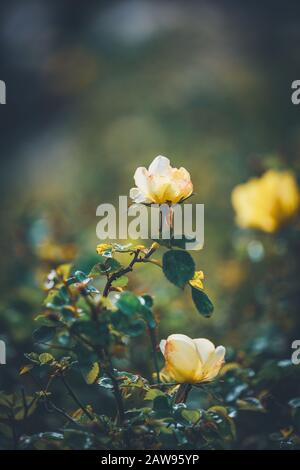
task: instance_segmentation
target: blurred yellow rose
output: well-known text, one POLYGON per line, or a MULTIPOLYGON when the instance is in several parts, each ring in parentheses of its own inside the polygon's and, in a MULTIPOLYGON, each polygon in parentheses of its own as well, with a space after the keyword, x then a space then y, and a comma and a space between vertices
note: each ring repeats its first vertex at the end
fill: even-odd
POLYGON ((267 170, 260 178, 254 178, 243 184, 238 185, 233 189, 231 198, 236 214, 236 220, 239 225, 244 228, 256 228, 271 233, 276 231, 280 226, 297 212, 300 203, 299 192, 296 180, 292 172, 286 171, 267 170))
POLYGON ((165 366, 160 374, 163 381, 174 381, 180 383, 196 383, 210 381, 214 379, 218 374, 223 363, 224 363, 225 349, 222 345, 216 348, 212 342, 204 338, 192 339, 185 335, 181 334, 173 334, 165 340, 160 341, 160 348, 165 359, 165 366))
POLYGON ((130 198, 136 203, 154 203, 158 204, 169 203, 175 204, 185 199, 191 195, 193 191, 193 185, 188 171, 182 167, 178 169, 171 167, 169 159, 163 156, 157 156, 150 165, 148 170, 144 167, 137 168, 134 177, 136 187, 130 189, 130 198))

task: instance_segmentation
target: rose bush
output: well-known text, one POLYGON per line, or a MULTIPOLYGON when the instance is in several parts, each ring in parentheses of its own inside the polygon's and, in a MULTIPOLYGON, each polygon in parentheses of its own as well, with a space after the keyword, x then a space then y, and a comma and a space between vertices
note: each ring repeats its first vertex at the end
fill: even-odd
MULTIPOLYGON (((169 332, 166 340, 159 341, 159 319, 154 296, 131 284, 131 277, 140 266, 161 271, 180 296, 184 290, 190 293, 194 306, 195 323, 199 312, 205 319, 213 314, 213 305, 205 290, 203 271, 198 270, 191 255, 171 241, 170 247, 156 241, 148 247, 138 244, 101 243, 96 248, 97 264, 84 263, 89 269, 79 269, 72 262, 74 246, 61 247, 48 243, 39 253, 40 260, 45 260, 52 267, 43 283, 46 294, 43 306, 36 316, 33 337, 36 351, 25 354, 26 360, 20 371, 23 386, 13 393, 0 392, 0 446, 4 448, 33 449, 167 449, 274 448, 300 448, 299 408, 299 367, 295 367, 290 360, 270 359, 268 354, 250 345, 241 350, 235 350, 228 344, 225 364, 225 347, 215 345, 207 338, 190 339, 186 334, 169 332), (151 361, 148 374, 142 374, 136 369, 123 370, 124 360, 130 358, 130 353, 136 355, 136 340, 146 344, 147 355, 140 358, 142 363, 151 361)), ((172 169, 166 157, 157 157, 147 170, 141 168, 136 179, 137 188, 130 193, 136 203, 182 203, 194 190, 187 170, 172 169)), ((260 221, 267 219, 269 207, 286 207, 278 193, 278 187, 271 185, 266 213, 259 212, 260 221)), ((256 198, 242 196, 243 203, 257 214, 256 198)), ((281 211, 280 216, 270 227, 287 220, 281 211)), ((244 314, 242 306, 237 304, 232 311, 244 314)), ((290 236, 291 243, 295 244, 296 236, 290 236)))

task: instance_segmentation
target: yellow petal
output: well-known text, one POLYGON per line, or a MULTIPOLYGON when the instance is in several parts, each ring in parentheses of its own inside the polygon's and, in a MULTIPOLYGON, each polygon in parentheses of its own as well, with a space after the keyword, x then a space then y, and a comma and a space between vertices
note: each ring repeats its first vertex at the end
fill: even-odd
POLYGON ((196 347, 192 340, 188 336, 180 334, 175 334, 170 336, 169 336, 165 344, 164 353, 166 364, 165 369, 172 379, 180 383, 189 382, 195 382, 195 374, 199 367, 199 358, 196 347))
POLYGON ((210 381, 214 379, 218 374, 224 362, 225 352, 226 352, 224 347, 222 346, 218 346, 215 350, 210 356, 204 366, 203 371, 203 380, 208 381, 210 381))
POLYGON ((204 278, 204 276, 203 271, 198 271, 196 272, 195 272, 193 277, 189 282, 189 284, 193 287, 200 289, 204 289, 204 287, 202 281, 204 278))
POLYGON ((201 362, 204 365, 207 361, 212 353, 214 353, 215 349, 215 347, 213 343, 209 340, 204 338, 200 338, 192 340, 196 346, 198 354, 199 354, 201 362))
POLYGON ((97 253, 100 254, 101 254, 108 250, 112 248, 112 245, 110 244, 106 244, 102 243, 104 244, 98 244, 96 248, 97 253))
POLYGON ((171 174, 172 169, 170 164, 170 160, 166 157, 161 155, 158 155, 152 162, 149 167, 149 174, 152 175, 156 175, 165 177, 169 177, 171 174))

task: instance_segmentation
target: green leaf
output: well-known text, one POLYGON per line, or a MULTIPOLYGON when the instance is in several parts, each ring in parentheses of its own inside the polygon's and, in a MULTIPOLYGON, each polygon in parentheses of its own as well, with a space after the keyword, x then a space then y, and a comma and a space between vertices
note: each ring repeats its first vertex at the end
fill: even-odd
POLYGON ((87 432, 81 430, 69 429, 65 429, 64 432, 64 442, 66 442, 67 446, 75 450, 75 449, 79 450, 81 449, 85 450, 90 449, 93 445, 94 436, 91 434, 87 432))
POLYGON ((203 290, 192 287, 191 286, 192 292, 192 298, 195 305, 199 313, 203 315, 205 317, 210 317, 214 309, 213 305, 206 293, 203 290))
POLYGON ((129 316, 133 315, 138 312, 141 308, 141 304, 139 299, 136 295, 131 292, 125 292, 121 294, 120 295, 116 304, 119 309, 126 315, 129 316))
POLYGON ((222 406, 213 406, 208 409, 206 413, 206 417, 210 420, 211 419, 216 423, 217 427, 217 431, 224 441, 229 441, 235 438, 236 432, 234 421, 228 416, 228 413, 226 408, 222 406))
POLYGON ((179 250, 169 250, 164 254, 163 259, 163 270, 165 275, 169 281, 179 287, 184 287, 189 280, 193 278, 195 270, 195 264, 193 259, 190 254, 185 251, 179 250))
POLYGON ((149 328, 153 329, 156 328, 156 322, 153 313, 150 309, 145 306, 143 306, 141 312, 142 316, 144 320, 147 324, 149 328))
POLYGON ((168 410, 169 412, 170 408, 170 403, 169 398, 165 395, 161 396, 161 394, 154 399, 153 407, 154 411, 168 410))
POLYGON ((106 323, 99 323, 95 324, 95 322, 87 320, 80 321, 80 320, 73 323, 71 327, 71 333, 76 335, 85 336, 89 342, 96 345, 107 346, 109 339, 109 332, 108 327, 106 323))
POLYGON ((183 419, 189 423, 194 424, 198 422, 200 420, 201 416, 201 412, 198 410, 186 409, 182 409, 181 412, 181 416, 183 419))
POLYGON ((165 396, 165 395, 161 390, 153 388, 153 389, 148 390, 145 395, 144 399, 147 400, 154 400, 156 397, 161 396, 165 396))
POLYGON ((137 319, 139 320, 137 320, 130 322, 129 329, 128 327, 127 334, 128 334, 133 337, 138 336, 143 332, 145 328, 145 324, 143 320, 137 319))
POLYGON ((81 282, 85 281, 88 277, 84 272, 77 270, 74 274, 75 279, 76 277, 77 282, 81 282))
POLYGON ((40 363, 45 364, 53 361, 54 360, 54 356, 53 358, 52 354, 48 353, 42 353, 39 355, 39 359, 40 363))
POLYGON ((99 262, 93 266, 92 270, 90 271, 89 276, 94 278, 95 277, 101 276, 104 274, 112 274, 110 273, 116 272, 120 270, 122 266, 116 259, 112 258, 106 258, 102 256, 100 262, 99 262))
POLYGON ((37 353, 33 352, 29 353, 25 353, 24 355, 27 359, 36 364, 39 364, 39 355, 37 353))
POLYGON ((96 380, 99 374, 100 370, 98 362, 94 362, 90 368, 86 368, 88 369, 85 371, 83 371, 85 380, 88 385, 93 384, 96 380))
POLYGON ((170 416, 171 412, 171 407, 170 402, 167 396, 158 396, 154 399, 153 404, 153 409, 155 412, 157 417, 160 418, 170 416))
POLYGON ((55 310, 61 310, 64 306, 68 306, 70 303, 70 299, 68 291, 65 285, 64 285, 58 290, 50 290, 44 302, 47 308, 55 310))
POLYGON ((129 316, 119 311, 113 313, 111 319, 112 323, 117 330, 127 335, 132 336, 138 336, 144 331, 145 327, 145 322, 141 319, 136 319, 129 316))
POLYGON ((254 397, 249 397, 242 399, 238 399, 236 403, 237 403, 237 405, 240 410, 249 411, 265 412, 265 410, 260 402, 261 401, 254 397))
POLYGON ((106 272, 104 267, 105 265, 104 261, 102 264, 101 262, 96 264, 95 264, 91 270, 89 274, 89 277, 93 277, 94 278, 100 276, 101 276, 106 272))
POLYGON ((34 341, 39 342, 46 342, 50 340, 54 337, 56 330, 56 328, 43 325, 35 330, 34 329, 33 336, 34 341))
POLYGON ((97 359, 97 354, 88 347, 80 342, 77 342, 74 347, 73 349, 75 354, 76 354, 78 362, 80 368, 83 367, 91 368, 93 364, 97 359))

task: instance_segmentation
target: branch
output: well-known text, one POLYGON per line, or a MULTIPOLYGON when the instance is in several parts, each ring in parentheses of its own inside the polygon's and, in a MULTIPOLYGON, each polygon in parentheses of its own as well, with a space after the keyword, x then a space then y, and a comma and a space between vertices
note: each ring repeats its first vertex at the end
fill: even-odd
POLYGON ((69 385, 64 377, 65 376, 61 376, 61 379, 65 387, 68 391, 70 395, 78 406, 79 406, 90 420, 93 421, 93 417, 86 408, 81 402, 75 394, 69 385))
POLYGON ((156 338, 155 329, 148 326, 148 329, 151 342, 152 349, 152 353, 154 365, 155 370, 157 379, 157 383, 160 384, 160 375, 158 362, 157 358, 156 347, 157 347, 156 338))
POLYGON ((107 297, 110 291, 113 282, 122 276, 134 270, 133 269, 133 268, 136 263, 151 263, 161 267, 161 263, 157 260, 151 260, 150 257, 154 252, 156 249, 156 247, 152 247, 142 258, 140 255, 140 251, 138 248, 134 253, 134 254, 133 258, 127 267, 123 268, 116 272, 111 275, 108 279, 103 291, 103 297, 107 297))

